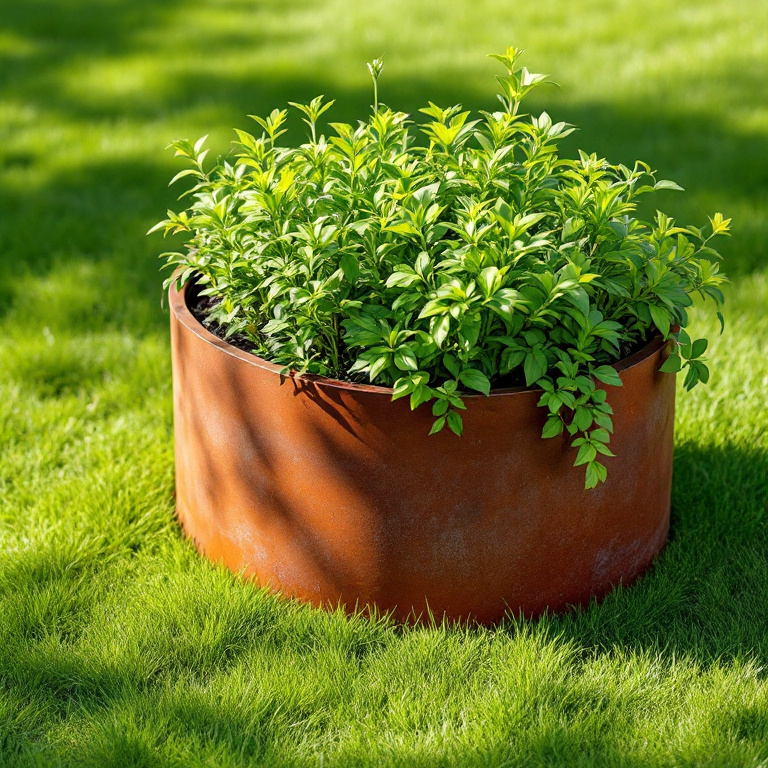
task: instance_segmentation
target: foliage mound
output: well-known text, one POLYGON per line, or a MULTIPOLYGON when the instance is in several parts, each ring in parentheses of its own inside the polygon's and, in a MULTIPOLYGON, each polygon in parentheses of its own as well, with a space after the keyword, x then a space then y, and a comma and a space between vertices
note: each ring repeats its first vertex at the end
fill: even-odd
POLYGON ((676 344, 662 371, 684 370, 687 389, 710 376, 704 361, 707 340, 689 338, 687 310, 695 293, 723 304, 717 252, 709 244, 715 235, 728 233, 729 220, 715 213, 705 230, 692 226, 680 227, 660 211, 650 223, 637 217, 638 200, 660 189, 681 189, 639 161, 631 168, 580 151, 578 159, 559 158, 556 143, 575 129, 570 124, 520 112, 521 100, 548 77, 515 67, 520 51, 512 48, 497 58, 508 70, 499 79, 501 110, 472 116, 458 105, 443 109, 430 102, 421 124, 377 102, 381 61, 370 63, 375 102, 368 120, 354 125, 330 122, 331 137, 318 131, 318 120, 333 105, 319 96, 307 104, 293 104, 309 128, 308 141, 297 148, 280 146, 288 111, 276 109, 267 117, 252 116, 262 130, 258 136, 238 129, 234 155, 206 168, 205 139, 175 141, 172 146, 192 164, 173 179, 193 177, 190 206, 152 228, 189 234, 185 251, 163 254, 169 265, 179 268, 179 284, 193 278, 212 301, 208 321, 249 340, 254 353, 294 371, 392 386, 394 398, 409 397, 412 409, 431 401, 435 433, 447 426, 460 436, 465 394, 518 383, 542 389, 540 405, 548 410, 543 438, 569 433, 577 465, 586 465, 586 487, 605 481, 612 422, 605 386, 622 385, 613 364, 658 334, 676 344))

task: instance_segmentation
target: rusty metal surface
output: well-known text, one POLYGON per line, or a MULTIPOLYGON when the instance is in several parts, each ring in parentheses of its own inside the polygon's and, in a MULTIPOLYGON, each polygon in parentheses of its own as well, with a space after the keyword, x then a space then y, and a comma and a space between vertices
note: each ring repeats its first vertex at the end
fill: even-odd
POLYGON ((572 468, 574 452, 563 440, 540 438, 545 414, 534 391, 512 390, 468 398, 461 439, 446 430, 428 437, 432 419, 428 407, 411 413, 407 399, 391 402, 389 389, 301 377, 281 379, 278 367, 235 348, 208 332, 187 310, 184 295, 170 289, 174 394, 177 514, 184 529, 206 556, 285 594, 320 605, 376 606, 403 621, 427 614, 493 623, 507 611, 535 615, 604 596, 617 582, 629 583, 647 568, 664 545, 668 531, 672 466, 675 376, 658 372, 667 348, 658 340, 620 365, 624 387, 608 387, 615 427, 607 482, 588 492, 583 489, 583 467, 572 468))

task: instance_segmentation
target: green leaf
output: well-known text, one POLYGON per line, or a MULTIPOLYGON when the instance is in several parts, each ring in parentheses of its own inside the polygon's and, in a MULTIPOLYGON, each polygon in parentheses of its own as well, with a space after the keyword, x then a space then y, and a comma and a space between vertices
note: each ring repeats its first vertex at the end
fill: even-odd
POLYGON ((449 308, 444 299, 434 299, 427 302, 424 306, 419 315, 419 319, 422 319, 434 316, 448 313, 449 308))
POLYGON ((680 371, 682 367, 682 359, 678 354, 672 353, 667 358, 662 365, 659 370, 664 373, 675 373, 680 371))
POLYGON ((583 228, 585 223, 584 220, 578 217, 570 217, 564 222, 561 236, 562 242, 566 242, 583 228))
POLYGON ((591 410, 589 408, 578 406, 574 412, 573 423, 579 431, 584 432, 590 428, 593 422, 593 418, 591 410))
POLYGON ((544 344, 546 341, 546 336, 540 329, 531 329, 524 332, 523 336, 527 344, 532 347, 538 344, 544 344))
POLYGON ((459 338, 462 343, 463 350, 468 350, 475 346, 479 337, 482 325, 482 318, 478 315, 472 317, 465 314, 464 319, 459 328, 459 338))
POLYGON ((613 433, 613 424, 611 419, 609 415, 605 413, 597 412, 593 414, 595 423, 600 427, 606 429, 609 433, 613 433))
POLYGON ((701 339, 694 341, 692 345, 692 349, 690 357, 691 359, 698 358, 702 356, 706 350, 708 345, 707 339, 701 339))
POLYGON ((372 381, 391 364, 391 354, 386 354, 375 358, 370 362, 369 369, 369 376, 371 381, 372 381))
POLYGON ((530 213, 522 216, 516 216, 514 220, 514 224, 516 232, 516 236, 519 236, 532 226, 542 220, 548 214, 544 213, 530 213))
POLYGON ((725 324, 724 320, 724 317, 721 311, 716 312, 720 327, 720 333, 721 335, 724 331, 725 324))
POLYGON ((393 387, 393 391, 392 400, 396 400, 412 393, 416 386, 414 380, 408 377, 402 377, 396 381, 393 387))
POLYGON ((549 416, 542 431, 542 438, 551 438, 556 436, 562 434, 564 427, 562 420, 557 416, 549 416))
POLYGON ((456 435, 461 436, 463 432, 463 422, 460 414, 455 411, 450 411, 447 415, 448 426, 456 435))
POLYGON ((406 221, 402 221, 386 226, 381 230, 384 232, 389 232, 408 235, 421 235, 420 230, 415 227, 412 223, 406 221))
POLYGON ((591 462, 598 455, 595 447, 589 443, 584 442, 579 448, 577 456, 573 466, 579 466, 591 462))
POLYGON ((649 305, 649 308, 651 316, 655 325, 665 338, 669 335, 670 327, 670 319, 668 311, 659 305, 649 305))
MULTIPOLYGON (((546 392, 542 399, 547 398, 546 404, 548 408, 552 414, 558 414, 563 404, 562 396, 554 393, 548 394, 546 392)), ((545 404, 540 402, 541 405, 545 404)))
POLYGON ((416 357, 412 350, 406 347, 396 349, 394 357, 394 362, 397 368, 404 371, 414 371, 418 370, 418 362, 416 357))
POLYGON ((682 327, 678 332, 677 337, 680 347, 681 356, 685 358, 690 358, 692 349, 692 343, 689 335, 682 327))
POLYGON ((511 349, 507 348, 502 352, 500 364, 500 373, 503 375, 509 372, 520 365, 524 361, 526 354, 524 350, 520 349, 511 349))
POLYGON ((421 252, 417 258, 415 265, 415 269, 416 273, 424 278, 425 274, 430 266, 429 254, 425 252, 421 252))
POLYGON ((457 377, 460 369, 459 363, 453 355, 446 353, 443 357, 443 363, 446 369, 450 372, 452 376, 457 377))
POLYGON ((420 282, 419 276, 414 273, 408 273, 400 271, 396 271, 388 277, 385 284, 387 288, 398 287, 408 287, 416 283, 420 282))
POLYGON ((480 286, 483 292, 484 296, 489 297, 492 295, 500 282, 499 269, 495 266, 491 266, 483 269, 477 279, 480 286))
POLYGON ((194 153, 198 155, 208 137, 207 134, 197 140, 194 146, 194 153))
POLYGON ((432 399, 433 395, 432 390, 428 387, 424 385, 418 385, 410 396, 410 406, 413 411, 420 405, 432 399))
POLYGON ((615 455, 604 443, 598 442, 594 442, 593 444, 597 451, 601 454, 610 457, 614 457, 615 455))
POLYGON ((345 276, 350 283, 354 283, 356 282, 360 272, 358 259, 354 254, 347 252, 340 257, 340 266, 345 276))
POLYGON ((580 286, 570 290, 565 294, 565 298, 579 310, 584 317, 588 317, 590 309, 590 303, 588 293, 580 286))
POLYGON ((196 169, 186 169, 181 171, 174 176, 169 183, 171 187, 174 183, 182 178, 192 175, 196 176, 199 178, 204 178, 204 175, 196 169))
POLYGON ((450 315, 446 314, 436 320, 432 332, 433 339, 436 345, 441 348, 446 339, 450 329, 450 315))
POLYGON ((490 382, 486 375, 480 371, 475 369, 465 369, 460 373, 459 378, 460 382, 466 386, 482 393, 488 395, 490 391, 490 382))
POLYGON ((590 434, 590 439, 594 441, 598 441, 602 443, 608 443, 610 440, 610 435, 606 429, 594 429, 590 434))
POLYGON ((441 416, 435 420, 431 429, 428 435, 432 435, 442 430, 445 425, 446 421, 446 416, 441 416))
POLYGON ((699 379, 698 372, 695 366, 690 363, 684 380, 684 387, 687 391, 691 389, 698 383, 699 379))
POLYGON ((662 190, 666 189, 678 191, 684 191, 684 188, 683 188, 674 182, 669 180, 661 180, 656 182, 654 186, 654 190, 662 190))
POLYGON ((710 373, 708 368, 705 363, 699 360, 691 360, 691 365, 695 367, 697 372, 698 380, 703 383, 706 384, 709 380, 710 373))
POLYGON ((594 377, 606 385, 618 387, 622 386, 622 382, 618 372, 611 366, 607 365, 603 365, 596 368, 593 368, 591 372, 594 377))
POLYGON ((607 475, 607 471, 605 466, 596 461, 592 461, 587 464, 585 479, 585 489, 588 490, 595 487, 599 482, 605 482, 607 475))
POLYGON ((524 372, 527 386, 531 386, 536 383, 539 379, 543 377, 547 369, 547 365, 546 356, 538 350, 534 350, 527 353, 524 360, 524 372))

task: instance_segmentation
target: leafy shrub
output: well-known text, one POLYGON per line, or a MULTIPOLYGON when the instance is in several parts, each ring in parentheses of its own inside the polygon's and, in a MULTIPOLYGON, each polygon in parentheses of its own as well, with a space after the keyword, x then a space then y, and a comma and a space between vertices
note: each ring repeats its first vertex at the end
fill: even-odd
POLYGON ((577 160, 559 158, 556 143, 574 128, 543 113, 537 117, 521 114, 521 100, 547 77, 515 67, 518 49, 496 57, 508 70, 499 78, 502 109, 473 118, 458 105, 443 109, 430 102, 418 129, 427 139, 418 145, 409 116, 378 104, 379 60, 370 64, 375 102, 370 118, 356 126, 330 122, 331 137, 317 131, 319 118, 333 105, 319 96, 307 104, 293 104, 309 128, 309 141, 294 148, 279 145, 288 111, 275 109, 267 118, 252 116, 262 130, 258 136, 237 129, 234 156, 205 169, 205 138, 171 145, 192 164, 174 178, 193 177, 190 207, 152 228, 190 234, 185 252, 164 254, 168 264, 180 268, 179 284, 194 278, 213 302, 208 321, 249 340, 255 353, 295 371, 356 380, 362 377, 393 388, 393 399, 409 396, 412 409, 431 401, 435 433, 446 426, 462 434, 463 393, 518 383, 543 389, 540 404, 548 413, 542 436, 549 439, 567 430, 577 451, 575 465, 586 465, 586 487, 605 481, 612 421, 604 385, 622 385, 612 364, 659 334, 677 345, 662 371, 686 370, 686 388, 708 379, 704 339, 691 340, 686 331, 688 307, 696 293, 722 304, 721 282, 710 239, 728 231, 729 221, 715 213, 706 232, 693 226, 679 227, 661 212, 652 223, 635 218, 638 199, 660 189, 681 189, 671 181, 657 181, 649 166, 638 161, 632 169, 580 152, 577 160))

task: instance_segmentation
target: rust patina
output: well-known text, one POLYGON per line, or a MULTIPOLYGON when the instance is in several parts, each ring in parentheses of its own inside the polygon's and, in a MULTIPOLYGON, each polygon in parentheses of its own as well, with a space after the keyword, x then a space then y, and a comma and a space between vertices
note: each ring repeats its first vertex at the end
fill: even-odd
POLYGON ((617 366, 625 386, 608 388, 615 426, 607 483, 585 492, 583 467, 572 468, 574 453, 564 439, 541 439, 544 411, 536 406, 540 392, 517 389, 468 398, 461 439, 446 430, 428 437, 432 419, 428 408, 411 411, 406 399, 392 402, 390 389, 309 377, 281 377, 278 367, 234 347, 208 332, 188 311, 184 292, 170 291, 174 395, 177 514, 185 531, 207 557, 286 595, 327 607, 342 603, 348 610, 373 605, 403 621, 429 615, 493 624, 508 612, 530 616, 603 597, 615 584, 631 582, 647 568, 664 545, 668 532, 672 467, 675 376, 658 372, 667 351, 664 342, 655 341, 617 366))

